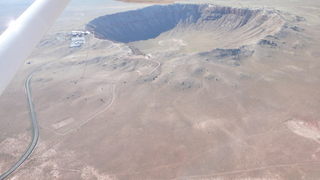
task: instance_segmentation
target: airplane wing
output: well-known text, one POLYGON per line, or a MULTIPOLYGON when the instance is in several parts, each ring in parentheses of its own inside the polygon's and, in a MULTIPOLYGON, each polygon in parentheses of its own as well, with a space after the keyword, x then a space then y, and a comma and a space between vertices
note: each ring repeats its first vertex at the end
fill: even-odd
MULTIPOLYGON (((16 73, 48 30, 59 16, 71 0, 36 0, 0 37, 0 95, 1 95, 16 73)), ((19 161, 15 164, 7 171, 4 174, 0 175, 0 179, 4 179, 16 170, 29 156, 32 152, 37 142, 38 137, 33 139, 32 143, 29 148, 19 161)), ((171 0, 144 0, 140 1, 132 0, 122 0, 120 1, 136 3, 147 2, 157 3, 161 4, 165 2, 165 3, 172 2, 171 0)), ((32 124, 37 127, 36 125, 32 124)))
POLYGON ((28 57, 39 42, 55 21, 71 0, 36 0, 1 36, 0 37, 0 96, 16 73, 28 57))
MULTIPOLYGON (((72 0, 36 0, 4 33, 0 37, 0 95, 1 95, 16 73, 23 64, 28 57, 39 42, 55 21, 69 3, 72 0)), ((163 4, 167 4, 172 3, 176 0, 117 0, 129 3, 140 3, 163 4)))

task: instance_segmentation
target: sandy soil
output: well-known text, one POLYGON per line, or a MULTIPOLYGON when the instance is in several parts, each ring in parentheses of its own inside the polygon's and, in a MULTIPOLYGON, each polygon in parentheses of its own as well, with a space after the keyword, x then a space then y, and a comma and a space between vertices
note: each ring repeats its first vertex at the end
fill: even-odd
MULTIPOLYGON (((39 45, 17 75, 0 99, 0 173, 2 173, 17 160, 27 147, 32 135, 26 98, 23 84, 28 75, 47 62, 53 61, 34 76, 31 83, 33 98, 38 120, 40 125, 40 140, 35 151, 26 163, 7 179, 255 179, 317 179, 320 175, 320 127, 319 123, 320 91, 319 57, 320 53, 319 3, 315 1, 249 1, 214 1, 215 4, 235 6, 267 6, 281 10, 288 28, 265 39, 264 43, 254 43, 247 47, 253 54, 236 60, 232 57, 214 58, 215 52, 201 53, 187 53, 168 48, 164 51, 150 48, 147 55, 137 54, 125 44, 96 39, 91 35, 87 36, 88 42, 81 48, 70 49, 68 31, 81 28, 89 18, 103 12, 101 7, 93 7, 92 14, 82 18, 72 13, 81 6, 70 7, 39 45), (71 23, 67 23, 68 13, 74 15, 71 23)), ((183 38, 176 38, 165 44, 174 48, 176 43, 183 44, 183 38)), ((85 12, 90 14, 90 8, 86 8, 85 12)), ((132 9, 139 5, 128 5, 132 9)), ((165 39, 157 39, 157 43, 165 39)), ((111 10, 108 6, 105 11, 111 10)))

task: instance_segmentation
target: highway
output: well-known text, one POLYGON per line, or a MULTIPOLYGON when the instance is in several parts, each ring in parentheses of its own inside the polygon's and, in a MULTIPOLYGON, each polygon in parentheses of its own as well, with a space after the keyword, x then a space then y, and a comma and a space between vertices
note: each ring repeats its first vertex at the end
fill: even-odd
POLYGON ((29 76, 25 83, 25 86, 27 95, 27 99, 31 116, 32 123, 33 129, 33 134, 32 141, 29 147, 22 157, 20 158, 18 162, 2 175, 0 176, 0 180, 2 180, 4 179, 13 173, 16 169, 20 167, 23 162, 31 155, 37 144, 39 137, 39 129, 35 111, 32 99, 32 97, 30 89, 30 81, 34 74, 42 68, 43 66, 40 68, 39 68, 30 75, 29 76))
POLYGON ((34 75, 44 67, 52 63, 70 55, 80 50, 83 46, 80 47, 80 48, 74 51, 67 53, 61 57, 47 63, 43 65, 34 71, 30 74, 25 82, 25 86, 26 90, 28 104, 31 117, 33 132, 32 142, 27 150, 19 160, 16 164, 15 164, 7 171, 4 174, 0 175, 0 180, 2 180, 8 177, 9 176, 22 165, 23 162, 27 160, 34 150, 38 142, 39 136, 39 129, 38 122, 36 117, 36 113, 34 109, 33 100, 30 88, 30 81, 34 75))
MULTIPOLYGON (((0 176, 0 180, 2 180, 8 177, 24 163, 32 153, 36 147, 39 139, 39 129, 38 122, 36 117, 36 113, 34 107, 32 95, 30 87, 30 82, 32 78, 35 74, 46 66, 55 62, 72 54, 82 49, 83 47, 82 45, 81 47, 71 52, 69 52, 60 57, 49 62, 41 66, 34 71, 30 74, 25 82, 25 86, 28 104, 31 117, 33 131, 33 135, 32 140, 30 145, 26 151, 23 155, 10 169, 0 176)), ((81 126, 89 121, 101 113, 112 105, 115 99, 115 83, 121 78, 126 74, 124 74, 119 77, 115 81, 112 87, 113 95, 113 97, 109 105, 107 106, 98 113, 96 114, 87 121, 80 125, 81 126)), ((156 70, 160 65, 160 63, 156 61, 152 60, 148 60, 150 61, 158 63, 158 66, 149 73, 150 74, 156 70)), ((89 46, 89 39, 87 39, 87 43, 89 46)), ((87 62, 87 58, 86 56, 86 60, 87 62)), ((69 132, 65 133, 68 134, 69 132)))

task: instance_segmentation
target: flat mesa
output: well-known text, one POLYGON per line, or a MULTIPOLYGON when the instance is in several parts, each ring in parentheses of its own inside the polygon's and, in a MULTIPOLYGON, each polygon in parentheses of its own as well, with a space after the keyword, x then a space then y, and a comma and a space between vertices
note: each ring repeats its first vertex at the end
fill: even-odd
POLYGON ((255 2, 242 0, 236 2, 214 1, 220 5, 206 4, 192 0, 190 4, 152 5, 127 4, 122 2, 94 1, 79 2, 71 6, 50 33, 43 39, 0 99, 0 174, 17 161, 28 147, 32 133, 30 129, 29 112, 23 87, 26 77, 34 73, 30 81, 30 88, 40 132, 40 138, 35 150, 28 160, 7 179, 86 179, 129 180, 152 179, 192 179, 196 180, 223 179, 273 179, 280 180, 303 179, 320 179, 320 116, 319 112, 320 102, 320 53, 319 2, 314 1, 287 0, 271 2, 264 0, 255 2), (80 8, 84 16, 73 13, 80 8))

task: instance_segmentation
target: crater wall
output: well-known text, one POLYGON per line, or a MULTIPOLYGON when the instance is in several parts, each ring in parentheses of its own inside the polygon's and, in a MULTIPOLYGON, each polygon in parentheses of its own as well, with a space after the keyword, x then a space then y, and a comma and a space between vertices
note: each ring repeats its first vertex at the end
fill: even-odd
POLYGON ((103 39, 108 39, 114 41, 127 43, 133 41, 146 40, 151 38, 155 38, 163 32, 167 31, 174 28, 179 22, 196 23, 199 18, 200 18, 201 14, 199 11, 199 6, 195 5, 184 5, 179 4, 175 5, 163 6, 158 5, 144 8, 144 9, 137 10, 120 13, 98 17, 86 25, 87 30, 94 32, 96 37, 103 39))

